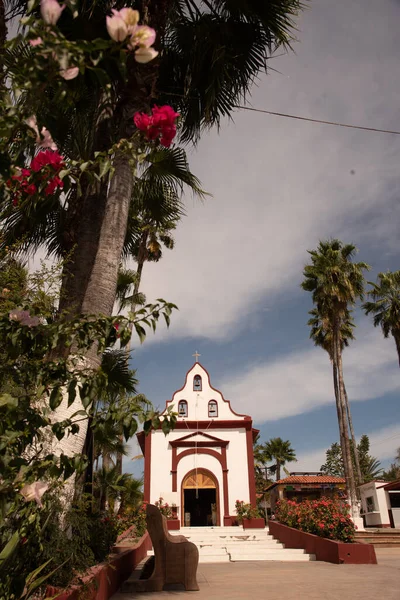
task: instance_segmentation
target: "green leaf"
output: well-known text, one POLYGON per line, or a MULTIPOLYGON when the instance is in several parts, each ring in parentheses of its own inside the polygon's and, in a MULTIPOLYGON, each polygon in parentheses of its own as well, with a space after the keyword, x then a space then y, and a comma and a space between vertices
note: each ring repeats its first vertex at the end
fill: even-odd
POLYGON ((68 386, 68 407, 72 406, 71 405, 74 401, 76 397, 76 394, 77 380, 75 379, 71 381, 68 386))
POLYGON ((16 531, 3 549, 0 554, 0 570, 2 570, 7 562, 13 555, 18 545, 20 537, 18 531, 16 531))
POLYGON ((55 386, 57 387, 54 387, 50 395, 49 404, 51 409, 54 410, 59 407, 62 401, 62 395, 60 386, 55 386))
POLYGON ((10 394, 6 393, 0 395, 0 407, 5 406, 6 406, 10 409, 15 408, 18 406, 18 399, 13 397, 10 394))

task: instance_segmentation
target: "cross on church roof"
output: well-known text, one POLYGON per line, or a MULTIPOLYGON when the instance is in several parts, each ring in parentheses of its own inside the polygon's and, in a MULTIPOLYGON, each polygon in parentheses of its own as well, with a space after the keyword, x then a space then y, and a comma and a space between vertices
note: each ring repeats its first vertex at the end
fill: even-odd
POLYGON ((198 353, 197 350, 196 350, 194 354, 191 356, 195 357, 195 361, 197 364, 198 360, 198 356, 199 357, 202 355, 198 353))

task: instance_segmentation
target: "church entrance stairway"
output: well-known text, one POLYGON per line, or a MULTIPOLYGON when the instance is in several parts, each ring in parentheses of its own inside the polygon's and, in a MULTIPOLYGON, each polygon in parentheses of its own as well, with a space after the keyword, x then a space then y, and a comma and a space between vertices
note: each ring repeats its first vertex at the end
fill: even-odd
POLYGON ((246 561, 306 561, 315 560, 315 556, 307 554, 301 549, 287 549, 264 530, 244 530, 240 527, 184 527, 179 531, 169 533, 179 535, 183 535, 189 540, 196 544, 199 550, 199 563, 212 563, 246 561))

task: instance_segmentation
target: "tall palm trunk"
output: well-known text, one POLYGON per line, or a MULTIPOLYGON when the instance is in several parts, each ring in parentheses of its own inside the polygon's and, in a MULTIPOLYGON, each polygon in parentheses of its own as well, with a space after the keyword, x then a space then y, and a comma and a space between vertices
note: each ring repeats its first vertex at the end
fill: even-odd
POLYGON ((280 480, 281 474, 281 463, 279 459, 277 459, 276 462, 276 481, 280 480))
POLYGON ((347 493, 352 517, 357 518, 359 517, 356 488, 349 436, 346 409, 342 362, 340 340, 340 325, 337 319, 333 327, 334 360, 337 372, 337 380, 339 427, 342 443, 343 441, 342 450, 347 493))
POLYGON ((359 454, 353 426, 353 424, 351 412, 346 387, 344 386, 345 401, 346 405, 348 421, 349 425, 351 438, 353 446, 353 450, 356 472, 358 485, 363 484, 359 458, 359 454))

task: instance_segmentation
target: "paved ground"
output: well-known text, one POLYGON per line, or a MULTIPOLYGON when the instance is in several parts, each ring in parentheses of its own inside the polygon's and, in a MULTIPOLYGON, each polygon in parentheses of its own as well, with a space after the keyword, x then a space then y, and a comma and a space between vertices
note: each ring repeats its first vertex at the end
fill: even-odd
POLYGON ((155 600, 166 600, 174 598, 178 600, 218 600, 236 600, 266 598, 281 598, 285 600, 400 600, 400 549, 377 549, 378 565, 334 565, 322 562, 245 562, 214 564, 200 564, 198 572, 199 592, 187 592, 179 590, 157 593, 125 594, 119 593, 114 595, 111 600, 126 600, 151 598, 155 600))

